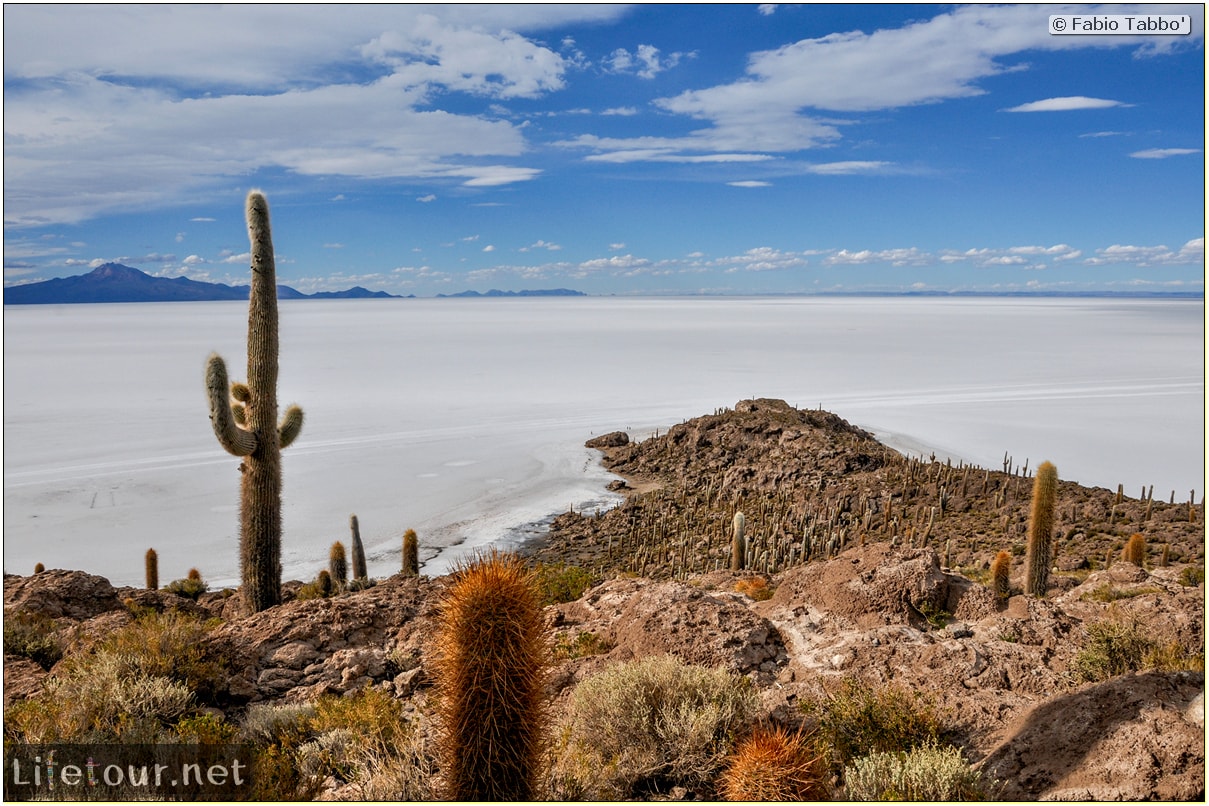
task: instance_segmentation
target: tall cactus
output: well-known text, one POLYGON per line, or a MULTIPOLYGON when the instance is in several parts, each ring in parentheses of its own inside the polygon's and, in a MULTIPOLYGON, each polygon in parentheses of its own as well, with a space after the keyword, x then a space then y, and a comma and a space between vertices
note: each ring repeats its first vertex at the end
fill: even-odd
POLYGON ((1058 480, 1056 467, 1047 461, 1038 466, 1034 483, 1028 529, 1026 560, 1025 593, 1034 596, 1045 597, 1050 566, 1052 561, 1050 545, 1054 522, 1054 511, 1057 494, 1058 480))
POLYGON ((366 559, 359 529, 359 522, 357 517, 354 513, 350 518, 352 579, 363 579, 368 578, 366 559))
POLYGON ((145 581, 147 590, 158 590, 158 557, 157 553, 153 548, 149 548, 145 555, 145 581))
POLYGON ((278 321, 275 267, 267 201, 260 191, 253 191, 247 196, 246 213, 251 250, 251 287, 248 324, 247 383, 229 384, 225 361, 215 353, 210 354, 205 373, 212 425, 221 447, 241 459, 240 532, 242 589, 246 610, 255 613, 281 603, 281 451, 295 439, 303 426, 303 410, 294 404, 288 407, 279 424, 276 391, 278 372, 278 321))
POLYGON ((745 570, 745 545, 744 541, 745 523, 745 515, 741 512, 737 512, 734 517, 733 521, 732 560, 731 570, 736 572, 745 570))

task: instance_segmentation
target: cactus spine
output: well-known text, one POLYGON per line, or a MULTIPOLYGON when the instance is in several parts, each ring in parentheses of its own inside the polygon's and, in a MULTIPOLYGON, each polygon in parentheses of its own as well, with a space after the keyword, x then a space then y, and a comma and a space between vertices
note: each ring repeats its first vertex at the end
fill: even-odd
POLYGON ((156 552, 153 548, 149 548, 145 555, 145 576, 146 588, 149 590, 156 590, 159 588, 158 583, 158 557, 156 552))
POLYGON ((1056 467, 1047 461, 1038 466, 1034 483, 1028 529, 1026 561, 1025 594, 1045 597, 1050 566, 1052 560, 1050 544, 1053 527, 1058 478, 1056 467))
POLYGON ((247 383, 229 384, 225 361, 215 353, 207 361, 206 380, 212 425, 222 448, 241 459, 240 531, 242 591, 246 609, 255 613, 281 603, 281 470, 280 451, 296 438, 303 424, 303 411, 297 406, 289 406, 278 424, 277 384, 278 370, 278 321, 275 264, 269 221, 268 205, 263 194, 255 190, 247 196, 246 213, 251 250, 251 285, 248 326, 247 383))
POLYGON ((350 517, 352 574, 354 579, 364 579, 368 578, 365 554, 359 531, 359 524, 357 516, 353 513, 350 517))
POLYGON ((1001 550, 996 556, 991 565, 992 588, 995 595, 998 599, 1007 599, 1010 593, 1010 585, 1009 580, 1011 556, 1007 551, 1001 550))
POLYGON ((347 587, 348 577, 348 567, 344 545, 339 541, 335 541, 331 547, 329 555, 329 571, 333 584, 341 588, 347 587))
POLYGON ((544 691, 548 647, 543 634, 544 616, 532 577, 517 555, 491 552, 456 570, 453 582, 441 605, 438 640, 437 682, 440 702, 442 767, 449 787, 448 798, 459 801, 502 800, 532 800, 536 794, 547 719, 544 691))
POLYGON ((403 536, 402 563, 402 574, 405 576, 418 576, 419 572, 418 551, 418 537, 416 533, 413 529, 407 529, 403 536))
POLYGON ((731 570, 736 572, 745 570, 745 544, 744 540, 745 524, 745 515, 741 512, 736 512, 733 521, 732 556, 732 561, 731 570))

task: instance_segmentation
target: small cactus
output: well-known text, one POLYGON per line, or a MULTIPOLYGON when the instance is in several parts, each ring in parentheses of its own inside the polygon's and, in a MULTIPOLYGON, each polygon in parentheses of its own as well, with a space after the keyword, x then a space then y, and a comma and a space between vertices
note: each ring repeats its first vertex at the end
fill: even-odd
POLYGON ((365 554, 359 530, 359 522, 357 516, 354 514, 350 516, 352 575, 354 579, 366 579, 368 575, 365 554))
POLYGON ((735 572, 743 571, 746 565, 744 536, 746 520, 743 512, 737 512, 733 518, 732 559, 731 570, 735 572))
POLYGON ((828 771, 826 757, 802 737, 789 734, 784 728, 772 729, 761 726, 741 742, 730 756, 728 766, 722 777, 722 791, 728 801, 778 802, 795 801, 799 802, 828 800, 828 771))
POLYGON ((1131 563, 1140 568, 1144 566, 1146 554, 1146 546, 1144 537, 1141 534, 1135 533, 1129 539, 1123 550, 1123 559, 1131 563))
POLYGON ((145 581, 147 590, 158 590, 158 557, 156 552, 153 548, 149 548, 145 555, 145 581))
POLYGON ((342 588, 347 587, 348 577, 348 567, 344 545, 339 541, 335 541, 331 547, 329 555, 329 572, 334 584, 342 588))
POLYGON ((197 582, 203 580, 199 570, 196 568, 191 568, 187 574, 187 579, 191 581, 197 582))
POLYGON ((317 579, 320 593, 323 598, 327 598, 331 596, 333 592, 333 585, 332 578, 328 570, 324 569, 319 572, 317 579))
POLYGON ((1058 479, 1056 466, 1047 461, 1038 466, 1034 483, 1028 529, 1028 539, 1026 557, 1025 593, 1032 596, 1045 597, 1049 572, 1052 561, 1050 545, 1054 521, 1054 509, 1057 495, 1058 479))
POLYGON ((492 551, 455 570, 454 579, 441 605, 436 678, 440 704, 442 769, 449 788, 448 799, 460 801, 505 800, 531 800, 536 796, 547 722, 545 693, 546 665, 550 651, 543 633, 544 615, 533 578, 518 556, 492 551))
POLYGON ((34 574, 40 574, 45 571, 45 567, 42 562, 37 562, 34 568, 34 574))
POLYGON ((998 599, 1007 599, 1010 593, 1010 585, 1009 581, 1011 554, 1005 550, 1001 550, 996 556, 991 565, 992 590, 998 599))
POLYGON ((418 537, 414 529, 408 528, 403 536, 402 563, 402 574, 405 576, 418 576, 419 572, 418 549, 418 537))

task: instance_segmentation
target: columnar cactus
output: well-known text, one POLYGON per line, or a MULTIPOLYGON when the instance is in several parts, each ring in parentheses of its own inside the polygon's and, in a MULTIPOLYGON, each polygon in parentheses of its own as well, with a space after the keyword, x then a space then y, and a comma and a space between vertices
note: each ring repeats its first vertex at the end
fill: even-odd
POLYGON ((1007 551, 1001 550, 996 556, 991 565, 992 589, 997 599, 1007 599, 1010 593, 1010 584, 1009 580, 1011 556, 1007 551))
POLYGON ((745 565, 745 545, 744 541, 745 521, 745 515, 741 512, 737 512, 733 518, 732 559, 731 571, 744 571, 745 565))
POLYGON ((533 578, 517 555, 492 552, 457 569, 441 607, 436 676, 440 712, 442 769, 449 788, 448 798, 455 801, 533 800, 537 791, 548 719, 544 689, 550 649, 544 635, 544 615, 533 578))
POLYGON ((1028 529, 1025 587, 1024 592, 1028 595, 1045 597, 1050 566, 1052 561, 1050 545, 1054 522, 1054 512, 1057 493, 1058 479, 1056 467, 1047 461, 1038 466, 1034 483, 1028 529))
POLYGON ((1134 533, 1129 539, 1123 551, 1123 558, 1138 567, 1144 567, 1146 552, 1145 538, 1140 533, 1134 533))
POLYGON ((230 384, 224 360, 215 353, 208 357, 206 379, 212 425, 221 447, 241 459, 240 533, 242 590, 246 609, 255 613, 279 604, 281 596, 281 472, 280 451, 295 440, 303 424, 303 412, 298 406, 290 405, 279 422, 276 389, 278 373, 278 320, 275 266, 267 203, 262 193, 253 190, 247 197, 246 211, 251 251, 251 290, 249 304, 247 365, 247 383, 230 384))
POLYGON ((339 541, 335 541, 331 547, 329 555, 329 572, 332 578, 334 584, 342 588, 347 587, 348 577, 348 567, 344 545, 339 541))
POLYGON ((402 563, 402 574, 405 576, 418 576, 419 572, 418 551, 418 537, 416 533, 413 529, 407 529, 403 536, 402 563))
POLYGON ((146 588, 149 590, 158 590, 158 557, 156 552, 153 548, 149 548, 145 555, 145 576, 146 588))
POLYGON ((357 516, 353 514, 350 518, 352 575, 354 579, 364 579, 368 578, 366 559, 359 531, 359 524, 357 516))

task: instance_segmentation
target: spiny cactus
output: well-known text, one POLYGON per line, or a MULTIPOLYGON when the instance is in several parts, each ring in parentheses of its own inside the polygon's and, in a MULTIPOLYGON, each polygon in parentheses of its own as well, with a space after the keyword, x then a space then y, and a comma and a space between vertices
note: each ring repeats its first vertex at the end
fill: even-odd
POLYGON ((147 590, 158 590, 158 557, 156 552, 153 548, 149 548, 145 555, 145 581, 147 590))
POLYGON ((191 568, 187 574, 187 579, 193 581, 201 581, 202 577, 199 570, 196 568, 191 568))
POLYGON ((1129 539, 1123 551, 1123 559, 1139 567, 1143 567, 1146 555, 1146 545, 1144 537, 1138 533, 1134 533, 1129 539))
POLYGON ((729 758, 728 766, 722 777, 722 791, 727 800, 764 802, 817 801, 829 799, 827 781, 829 773, 825 756, 806 739, 789 733, 780 727, 774 729, 759 727, 739 744, 729 758))
POLYGON ((403 536, 402 561, 402 574, 405 576, 418 576, 419 572, 418 551, 418 537, 415 530, 408 528, 403 536))
POLYGON ((544 692, 549 647, 543 633, 544 619, 533 577, 516 555, 492 551, 455 570, 454 580, 441 604, 436 678, 441 719, 441 756, 451 801, 530 800, 536 796, 548 717, 544 692))
POLYGON ((318 584, 320 593, 323 598, 327 598, 331 596, 333 592, 333 586, 332 577, 327 569, 320 571, 317 577, 318 584))
POLYGON ((1028 538, 1026 558, 1025 594, 1044 597, 1046 593, 1050 565, 1052 561, 1050 545, 1054 522, 1054 513, 1058 483, 1057 468, 1047 461, 1038 466, 1034 483, 1028 529, 1028 538))
POLYGON ((240 532, 242 588, 246 610, 258 612, 281 603, 281 450, 291 444, 301 430, 304 414, 299 406, 289 405, 279 424, 277 419, 278 335, 277 289, 267 201, 259 191, 253 191, 247 196, 246 213, 251 250, 251 285, 248 326, 247 383, 229 384, 224 360, 214 352, 207 361, 206 382, 212 425, 221 447, 241 459, 240 532))
POLYGON ((34 568, 34 574, 39 574, 45 572, 45 567, 42 562, 37 562, 34 568))
POLYGON ((736 512, 733 519, 732 556, 732 561, 731 570, 736 572, 745 570, 745 549, 744 536, 746 520, 743 512, 736 512))
POLYGON ((352 579, 364 579, 368 578, 366 560, 359 530, 358 517, 354 514, 350 516, 352 579))
POLYGON ((335 541, 331 547, 329 555, 329 572, 332 578, 334 584, 341 588, 347 587, 348 579, 348 567, 344 545, 339 541, 335 541))
POLYGON ((1001 550, 994 559, 991 565, 992 590, 998 599, 1007 599, 1010 593, 1010 585, 1009 581, 1011 554, 1005 550, 1001 550))

